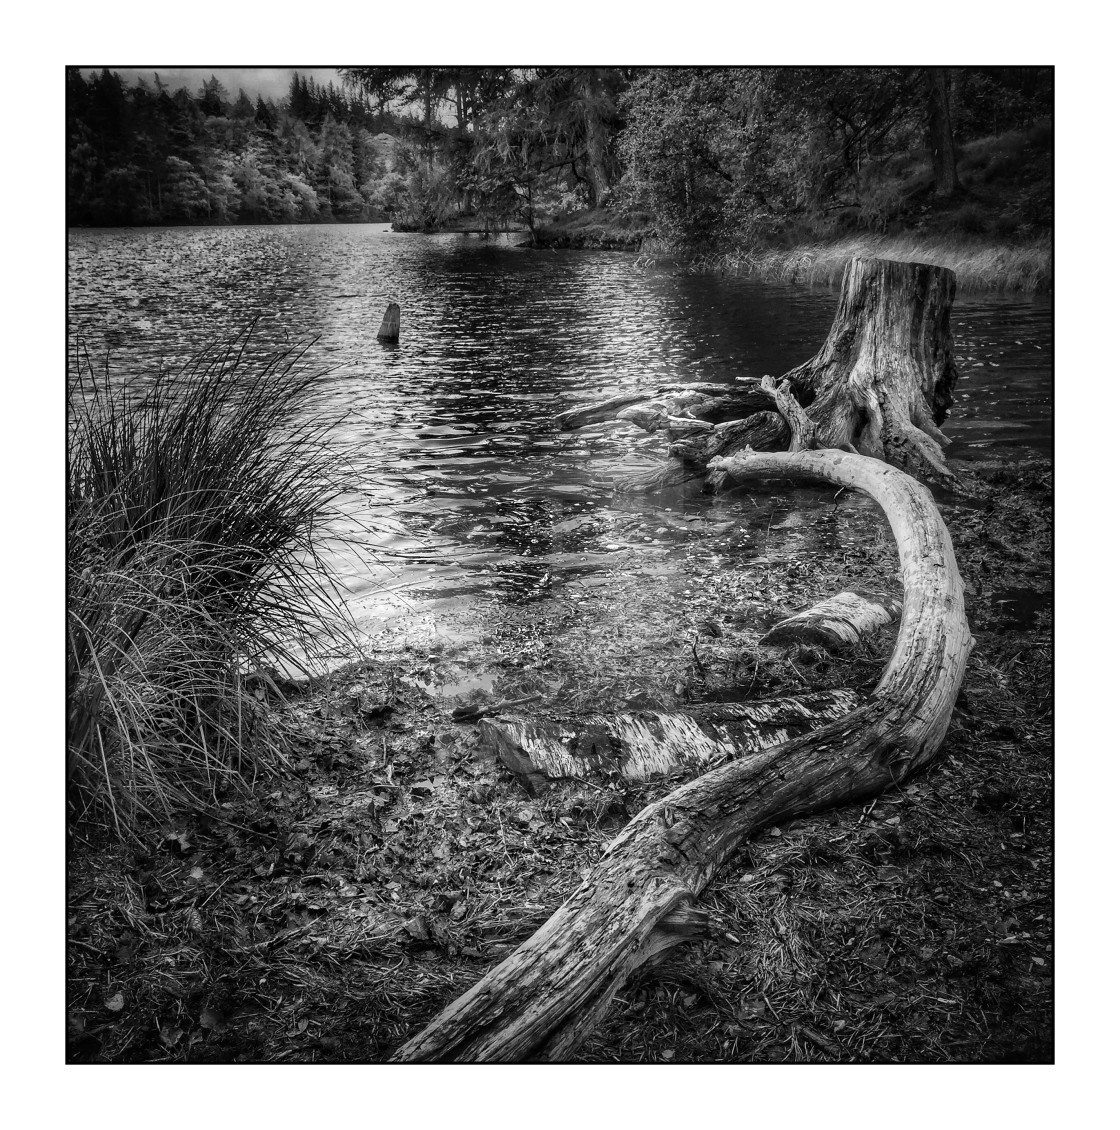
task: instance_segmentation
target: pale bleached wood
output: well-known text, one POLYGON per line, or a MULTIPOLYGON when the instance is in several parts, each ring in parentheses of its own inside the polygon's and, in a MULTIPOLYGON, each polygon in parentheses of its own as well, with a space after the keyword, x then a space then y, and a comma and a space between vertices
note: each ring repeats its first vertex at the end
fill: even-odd
POLYGON ((704 928, 693 902, 741 841, 761 827, 873 795, 902 782, 933 759, 943 741, 971 647, 962 586, 947 530, 927 489, 906 474, 878 460, 834 449, 787 453, 744 453, 721 460, 719 467, 737 482, 791 475, 816 478, 869 493, 885 511, 898 545, 905 596, 897 641, 889 663, 868 699, 841 719, 743 760, 733 760, 674 790, 639 813, 613 843, 585 881, 533 936, 397 1051, 394 1061, 500 1062, 567 1058, 609 1006, 612 995, 633 971, 704 928))
POLYGON ((901 602, 891 596, 844 591, 776 623, 759 641, 760 646, 786 647, 799 644, 820 646, 832 651, 852 649, 881 627, 893 622, 901 612, 901 602))
POLYGON ((688 767, 702 772, 728 760, 746 757, 850 713, 861 701, 855 692, 843 689, 667 713, 655 711, 527 718, 508 714, 485 719, 478 725, 482 747, 490 749, 534 791, 554 780, 583 779, 613 772, 632 782, 688 767))

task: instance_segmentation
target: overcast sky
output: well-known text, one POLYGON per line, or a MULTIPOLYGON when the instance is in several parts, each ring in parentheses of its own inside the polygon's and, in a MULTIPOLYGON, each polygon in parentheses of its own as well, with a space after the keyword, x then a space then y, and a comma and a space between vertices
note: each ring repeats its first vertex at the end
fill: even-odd
MULTIPOLYGON (((239 87, 244 89, 247 95, 254 99, 259 93, 266 98, 278 99, 286 95, 292 74, 296 72, 324 86, 332 80, 337 87, 342 85, 336 68, 308 67, 262 68, 199 67, 195 68, 157 67, 127 68, 110 66, 108 70, 117 72, 128 86, 141 77, 151 84, 155 73, 173 91, 183 86, 193 95, 197 95, 202 83, 214 74, 228 91, 231 98, 236 98, 239 87)), ((82 68, 83 74, 88 77, 102 68, 82 68)))

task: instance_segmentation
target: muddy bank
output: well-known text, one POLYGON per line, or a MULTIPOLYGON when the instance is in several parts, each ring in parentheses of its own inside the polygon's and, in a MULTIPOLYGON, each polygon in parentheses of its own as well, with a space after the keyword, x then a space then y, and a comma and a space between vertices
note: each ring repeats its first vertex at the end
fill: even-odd
MULTIPOLYGON (((888 626, 855 656, 759 650, 758 639, 780 617, 850 584, 893 585, 896 561, 889 533, 868 529, 857 539, 815 539, 802 556, 730 567, 704 547, 674 579, 624 554, 592 584, 551 587, 493 607, 485 634, 462 646, 385 652, 318 685, 264 698, 291 735, 292 773, 204 817, 176 814, 135 850, 75 844, 69 875, 69 1056, 77 1062, 380 1061, 535 930, 566 897, 630 817, 676 782, 662 778, 640 786, 609 778, 529 793, 479 743, 475 723, 455 720, 455 708, 537 695, 520 709, 629 709, 875 683, 894 639, 888 626)), ((769 831, 739 852, 701 900, 715 923, 709 935, 630 985, 580 1058, 587 1062, 1038 1062, 1052 1057, 1051 769, 1052 753, 1051 476, 1047 462, 963 467, 973 498, 941 501, 969 596, 968 618, 977 641, 941 762, 903 791, 769 831)))

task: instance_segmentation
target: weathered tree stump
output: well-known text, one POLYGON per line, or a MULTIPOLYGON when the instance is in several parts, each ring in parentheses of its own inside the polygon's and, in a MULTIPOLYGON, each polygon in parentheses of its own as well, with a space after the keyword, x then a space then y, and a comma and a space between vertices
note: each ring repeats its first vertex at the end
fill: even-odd
MULTIPOLYGON (((824 344, 814 357, 785 374, 794 397, 816 429, 819 445, 855 451, 881 459, 927 482, 947 487, 956 483, 940 451, 947 441, 939 428, 951 404, 951 390, 957 378, 949 320, 955 289, 955 275, 944 267, 856 257, 848 264, 834 321, 824 344)), ((704 475, 714 459, 742 450, 773 451, 785 449, 790 435, 758 383, 748 382, 742 388, 705 385, 634 394, 572 409, 558 417, 562 427, 576 427, 592 420, 618 416, 651 430, 667 430, 677 465, 661 474, 649 473, 620 481, 620 490, 646 490, 704 475)), ((708 477, 714 488, 723 485, 723 475, 708 477)))
POLYGON ((952 402, 951 392, 957 378, 949 320, 955 289, 955 275, 948 269, 921 264, 855 257, 846 268, 838 308, 827 339, 815 357, 787 373, 785 379, 815 426, 821 447, 853 448, 860 453, 882 459, 920 479, 946 485, 953 481, 940 449, 949 442, 939 429, 952 402))
POLYGON ((392 343, 399 341, 400 323, 400 305, 392 302, 388 304, 377 337, 378 341, 392 343))

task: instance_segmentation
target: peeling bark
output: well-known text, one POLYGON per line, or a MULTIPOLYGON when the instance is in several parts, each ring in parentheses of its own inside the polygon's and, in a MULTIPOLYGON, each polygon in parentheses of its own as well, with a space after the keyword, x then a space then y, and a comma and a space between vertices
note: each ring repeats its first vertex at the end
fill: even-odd
POLYGON ((482 745, 494 750, 504 765, 522 778, 532 792, 559 778, 583 779, 612 772, 634 781, 682 768, 710 769, 727 761, 746 757, 846 715, 859 704, 859 695, 849 690, 836 690, 672 713, 656 712, 528 719, 515 716, 502 716, 479 723, 482 745))

